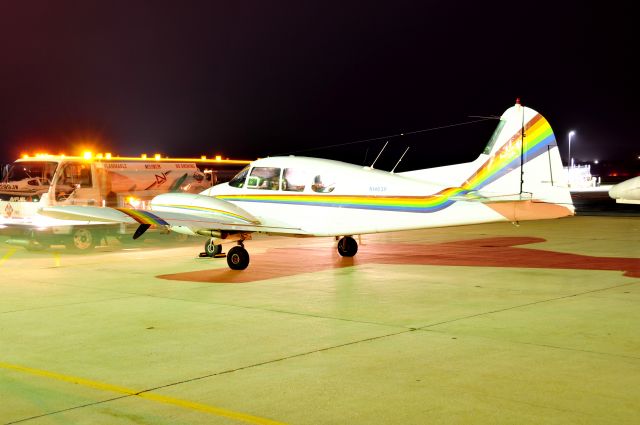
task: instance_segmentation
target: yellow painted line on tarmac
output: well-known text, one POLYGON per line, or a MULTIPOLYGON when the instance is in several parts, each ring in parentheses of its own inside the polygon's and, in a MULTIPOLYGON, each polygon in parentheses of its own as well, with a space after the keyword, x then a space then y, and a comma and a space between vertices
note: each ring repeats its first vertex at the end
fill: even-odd
POLYGON ((60 258, 60 253, 58 252, 53 252, 54 259, 55 265, 55 267, 60 267, 61 263, 60 258))
POLYGON ((161 395, 148 392, 144 392, 115 385, 57 373, 8 363, 0 362, 0 368, 4 369, 17 371, 37 376, 70 383, 100 390, 129 395, 165 404, 172 405, 213 415, 227 418, 252 424, 263 425, 286 425, 285 423, 276 421, 226 409, 194 402, 161 395))
POLYGON ((17 248, 11 248, 6 252, 2 258, 0 258, 0 266, 2 266, 17 250, 17 248))

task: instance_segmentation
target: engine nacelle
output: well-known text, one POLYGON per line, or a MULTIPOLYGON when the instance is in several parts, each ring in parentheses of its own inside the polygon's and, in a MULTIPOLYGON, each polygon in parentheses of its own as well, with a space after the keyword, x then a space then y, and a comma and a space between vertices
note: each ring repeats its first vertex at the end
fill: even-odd
POLYGON ((227 201, 221 200, 213 197, 195 194, 181 193, 165 193, 157 196, 151 200, 150 205, 152 211, 157 211, 184 214, 215 220, 229 224, 260 224, 259 220, 243 209, 227 201))

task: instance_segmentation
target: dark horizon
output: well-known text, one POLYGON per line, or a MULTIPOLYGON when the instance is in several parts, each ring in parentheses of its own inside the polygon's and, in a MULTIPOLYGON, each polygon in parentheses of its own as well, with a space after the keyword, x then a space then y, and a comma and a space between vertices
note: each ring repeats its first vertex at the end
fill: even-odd
MULTIPOLYGON (((397 1, 373 5, 365 2, 279 3, 275 6, 259 2, 224 3, 220 2, 114 2, 31 1, 0 5, 0 137, 2 161, 12 161, 23 152, 73 153, 83 144, 95 150, 134 156, 158 153, 171 156, 221 155, 245 159, 296 152, 359 163, 373 161, 385 139, 328 149, 308 150, 470 121, 470 116, 499 115, 519 98, 549 119, 566 162, 567 133, 575 129, 571 155, 578 161, 637 161, 640 169, 640 147, 633 127, 637 109, 630 89, 638 67, 631 64, 635 49, 631 6, 611 5, 605 10, 574 1, 567 4, 537 3, 535 7, 498 3, 491 5, 446 5, 430 2, 397 1)), ((479 154, 495 126, 493 120, 391 139, 378 168, 391 168, 408 145, 412 147, 399 169, 421 168, 471 160, 479 154)))

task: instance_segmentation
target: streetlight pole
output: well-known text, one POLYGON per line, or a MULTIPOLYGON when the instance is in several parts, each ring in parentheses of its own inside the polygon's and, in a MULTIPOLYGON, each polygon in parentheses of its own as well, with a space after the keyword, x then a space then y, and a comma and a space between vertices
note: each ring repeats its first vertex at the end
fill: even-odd
POLYGON ((568 169, 570 169, 572 165, 571 156, 571 140, 574 135, 575 135, 575 130, 574 132, 573 130, 569 132, 568 137, 568 169))

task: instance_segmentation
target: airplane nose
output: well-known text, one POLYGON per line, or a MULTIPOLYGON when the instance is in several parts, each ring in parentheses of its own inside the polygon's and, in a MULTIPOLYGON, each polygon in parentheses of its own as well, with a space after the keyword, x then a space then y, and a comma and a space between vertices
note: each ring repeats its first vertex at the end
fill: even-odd
POLYGON ((616 199, 620 198, 621 196, 622 189, 618 186, 620 185, 618 184, 616 185, 615 185, 610 189, 608 193, 611 198, 616 199))
POLYGON ((609 196, 614 199, 640 199, 640 176, 632 179, 622 182, 613 186, 609 191, 609 196))

